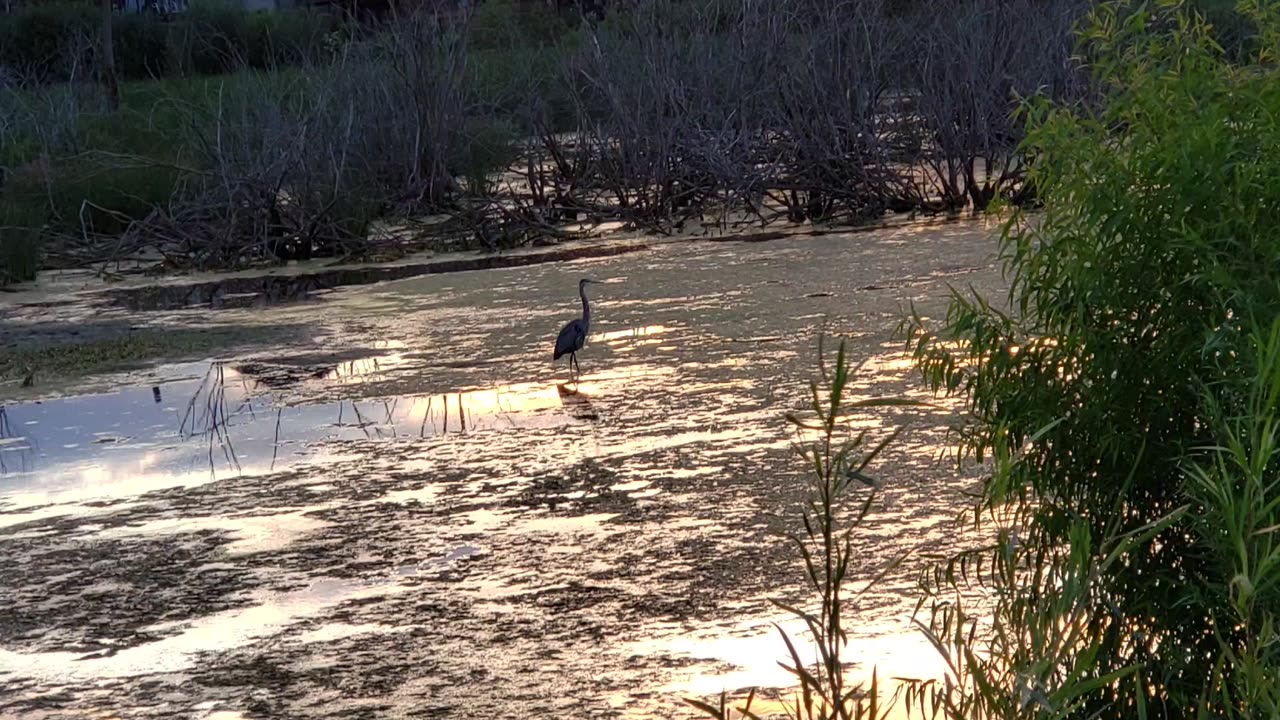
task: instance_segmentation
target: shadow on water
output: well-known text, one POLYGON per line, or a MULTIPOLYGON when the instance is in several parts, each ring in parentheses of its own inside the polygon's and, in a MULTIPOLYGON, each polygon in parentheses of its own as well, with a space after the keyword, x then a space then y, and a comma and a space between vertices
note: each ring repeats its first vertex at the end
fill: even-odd
POLYGON ((557 385, 557 391, 564 409, 570 416, 580 420, 597 421, 600 416, 593 406, 589 397, 579 389, 577 383, 562 383, 557 385))

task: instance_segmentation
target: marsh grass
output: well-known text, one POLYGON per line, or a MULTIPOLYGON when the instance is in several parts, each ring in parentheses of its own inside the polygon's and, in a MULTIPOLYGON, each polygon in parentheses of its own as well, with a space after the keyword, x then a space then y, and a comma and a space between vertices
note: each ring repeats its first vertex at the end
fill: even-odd
MULTIPOLYGON (((775 606, 803 622, 815 654, 811 659, 793 637, 777 626, 791 661, 782 667, 794 677, 798 690, 785 712, 796 720, 879 720, 892 708, 897 695, 885 701, 877 672, 869 684, 853 681, 848 675, 848 628, 855 622, 859 600, 898 567, 907 554, 895 556, 872 573, 859 576, 865 559, 854 553, 855 533, 872 509, 881 484, 868 470, 884 450, 900 436, 901 428, 887 432, 882 438, 872 438, 866 429, 855 430, 848 424, 852 415, 889 408, 918 407, 924 403, 896 398, 853 399, 847 394, 857 370, 846 353, 845 342, 840 342, 833 365, 829 363, 819 340, 819 378, 810 383, 810 406, 803 412, 787 413, 786 420, 797 432, 796 455, 807 470, 807 487, 800 522, 804 530, 787 536, 802 562, 806 586, 812 598, 813 609, 774 600, 775 606)), ((686 701, 710 717, 727 720, 736 712, 747 719, 759 717, 752 709, 754 689, 743 704, 734 707, 723 694, 717 705, 693 698, 686 701)))
POLYGON ((105 329, 97 337, 81 340, 66 340, 44 343, 36 341, 0 347, 0 388, 19 386, 34 387, 95 374, 127 370, 161 359, 167 362, 204 358, 210 355, 223 353, 233 348, 284 336, 284 331, 268 330, 247 333, 242 329, 209 328, 201 330, 144 329, 114 333, 105 329))

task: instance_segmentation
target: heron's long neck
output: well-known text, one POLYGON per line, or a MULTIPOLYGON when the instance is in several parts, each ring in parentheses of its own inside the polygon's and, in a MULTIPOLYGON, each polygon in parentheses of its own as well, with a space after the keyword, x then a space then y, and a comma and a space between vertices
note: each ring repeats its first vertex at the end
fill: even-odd
POLYGON ((588 299, 585 290, 585 283, 580 286, 580 294, 582 301, 583 310, 582 317, 582 322, 584 331, 589 327, 590 311, 588 299))

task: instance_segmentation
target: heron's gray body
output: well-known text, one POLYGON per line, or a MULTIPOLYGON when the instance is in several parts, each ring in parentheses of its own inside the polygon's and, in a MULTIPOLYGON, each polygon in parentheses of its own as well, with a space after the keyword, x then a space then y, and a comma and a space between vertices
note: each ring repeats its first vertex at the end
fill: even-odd
POLYGON ((581 319, 575 319, 567 324, 560 332, 555 345, 554 359, 557 360, 566 354, 572 354, 583 348, 589 328, 581 319))
POLYGON ((571 321, 564 326, 558 336, 555 344, 553 360, 557 360, 567 354, 569 355, 571 368, 577 365, 576 352, 580 351, 584 346, 589 333, 590 313, 589 303, 585 291, 585 287, 587 283, 599 282, 588 279, 582 279, 579 283, 579 290, 583 307, 582 317, 571 321))

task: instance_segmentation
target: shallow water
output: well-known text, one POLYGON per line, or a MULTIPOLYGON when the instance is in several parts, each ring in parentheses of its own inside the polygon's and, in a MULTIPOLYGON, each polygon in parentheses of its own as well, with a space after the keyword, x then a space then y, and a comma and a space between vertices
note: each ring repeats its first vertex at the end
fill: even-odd
MULTIPOLYGON (((989 232, 974 224, 758 243, 673 243, 618 257, 423 277, 335 291, 312 302, 219 313, 220 323, 305 325, 313 343, 117 376, 107 392, 6 405, 0 415, 0 574, 7 597, 0 610, 0 712, 26 716, 231 717, 489 716, 514 711, 536 717, 688 716, 679 698, 753 686, 786 687, 769 598, 804 599, 795 558, 776 533, 794 528, 804 484, 782 413, 800 405, 814 365, 818 331, 844 335, 861 367, 855 393, 922 396, 892 335, 904 301, 937 315, 945 306, 948 284, 998 288, 989 232), (555 332, 580 310, 574 292, 580 275, 609 281, 593 288, 592 334, 575 381, 550 359, 555 332)), ((866 578, 908 550, 912 557, 863 597, 851 635, 859 672, 934 673, 937 659, 908 626, 918 571, 964 541, 951 522, 973 480, 937 463, 947 410, 929 412, 895 410, 853 419, 876 434, 903 422, 911 428, 880 465, 886 491, 856 542, 866 578)), ((199 322, 199 313, 151 315, 151 323, 199 322)))

